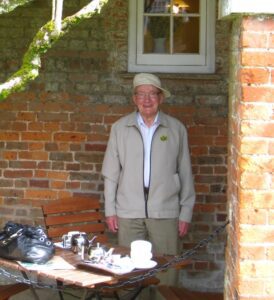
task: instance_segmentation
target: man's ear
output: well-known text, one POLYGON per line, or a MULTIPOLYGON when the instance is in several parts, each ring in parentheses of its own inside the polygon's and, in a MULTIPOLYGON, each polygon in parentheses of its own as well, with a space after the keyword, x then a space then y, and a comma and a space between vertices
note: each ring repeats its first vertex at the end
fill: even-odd
POLYGON ((132 96, 132 101, 137 107, 136 101, 136 97, 134 93, 132 96))
POLYGON ((160 99, 159 104, 162 104, 164 101, 164 94, 162 93, 160 93, 160 99))

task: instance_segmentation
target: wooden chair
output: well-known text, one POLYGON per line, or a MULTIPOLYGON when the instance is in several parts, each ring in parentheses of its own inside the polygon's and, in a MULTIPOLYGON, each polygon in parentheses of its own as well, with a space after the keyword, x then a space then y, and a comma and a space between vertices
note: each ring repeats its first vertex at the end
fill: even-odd
POLYGON ((105 233, 105 228, 104 217, 100 209, 101 207, 99 198, 95 197, 81 197, 77 196, 77 197, 66 198, 50 202, 50 203, 42 205, 42 210, 45 224, 48 236, 54 241, 61 241, 63 235, 66 234, 70 231, 78 231, 87 233, 90 240, 95 234, 97 237, 95 241, 102 243, 107 242, 107 237, 105 233))
POLYGON ((23 291, 28 289, 30 287, 26 284, 20 283, 15 283, 17 284, 0 285, 0 300, 7 300, 12 296, 17 294, 23 291))
MULTIPOLYGON (((95 234, 97 237, 95 241, 102 243, 106 243, 108 239, 105 233, 105 229, 104 216, 100 210, 101 206, 98 198, 94 197, 72 197, 53 201, 50 203, 42 205, 42 210, 45 224, 48 236, 54 241, 60 241, 63 235, 71 231, 79 231, 87 233, 91 239, 95 234)), ((103 297, 119 299, 118 292, 124 290, 123 287, 109 291, 103 291, 103 297)), ((140 285, 143 289, 144 288, 150 285, 155 285, 159 283, 158 279, 153 277, 143 281, 140 285)), ((130 288, 132 287, 129 283, 125 288, 130 288)), ((59 293, 61 299, 63 299, 62 293, 59 293)), ((131 299, 135 299, 136 295, 131 299)))

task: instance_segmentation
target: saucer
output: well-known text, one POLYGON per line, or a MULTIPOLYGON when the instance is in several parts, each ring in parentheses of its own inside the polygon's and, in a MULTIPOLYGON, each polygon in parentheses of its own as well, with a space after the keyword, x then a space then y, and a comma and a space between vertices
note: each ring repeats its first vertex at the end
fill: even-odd
POLYGON ((157 264, 157 262, 152 260, 147 261, 149 262, 141 263, 133 263, 135 268, 140 269, 147 269, 155 267, 157 264))

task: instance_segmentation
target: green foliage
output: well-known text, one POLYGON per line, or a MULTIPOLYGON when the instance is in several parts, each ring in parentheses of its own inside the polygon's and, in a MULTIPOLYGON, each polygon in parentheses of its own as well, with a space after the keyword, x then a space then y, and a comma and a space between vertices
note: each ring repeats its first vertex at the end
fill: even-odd
POLYGON ((150 17, 149 20, 149 28, 150 32, 154 39, 155 38, 160 38, 167 37, 169 34, 169 17, 163 17, 158 16, 154 17, 150 17))
MULTIPOLYGON (((73 27, 78 25, 82 20, 87 19, 100 12, 101 8, 109 1, 107 0, 100 0, 99 7, 100 8, 94 9, 94 4, 95 3, 91 2, 73 16, 66 17, 62 22, 61 31, 59 32, 56 31, 54 21, 50 21, 43 26, 37 33, 30 45, 24 56, 21 68, 7 80, 4 84, 0 85, 0 100, 4 99, 14 92, 22 91, 30 81, 35 79, 39 75, 40 63, 40 57, 44 54, 64 35, 73 27)), ((30 2, 34 0, 10 0, 11 4, 19 6, 19 2, 23 4, 30 2)), ((2 8, 0 3, 0 13, 2 8)))

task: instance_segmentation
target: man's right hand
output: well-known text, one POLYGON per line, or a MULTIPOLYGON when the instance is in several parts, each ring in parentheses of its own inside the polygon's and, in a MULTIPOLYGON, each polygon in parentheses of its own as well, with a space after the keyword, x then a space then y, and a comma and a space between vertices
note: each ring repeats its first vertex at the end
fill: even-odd
POLYGON ((110 231, 116 233, 118 230, 118 217, 116 215, 112 216, 106 217, 106 222, 108 227, 110 231))

